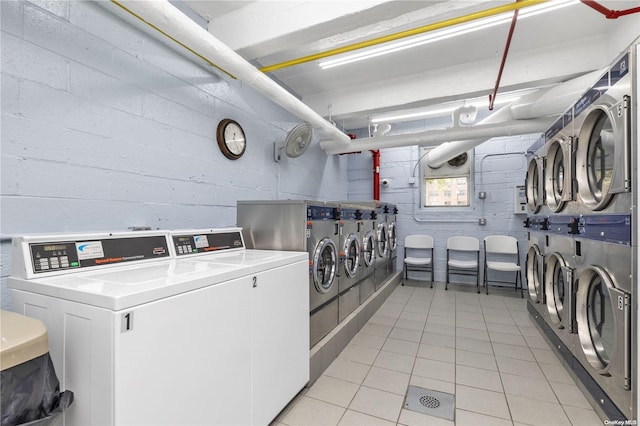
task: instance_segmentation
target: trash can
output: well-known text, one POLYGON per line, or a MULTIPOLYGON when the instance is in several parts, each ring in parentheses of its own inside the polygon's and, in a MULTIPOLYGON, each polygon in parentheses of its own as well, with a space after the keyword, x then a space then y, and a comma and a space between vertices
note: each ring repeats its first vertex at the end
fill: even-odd
POLYGON ((59 383, 48 350, 48 340, 46 327, 41 321, 11 312, 0 310, 0 404, 1 408, 0 421, 1 426, 18 425, 52 425, 56 420, 73 401, 72 391, 60 392, 59 383))

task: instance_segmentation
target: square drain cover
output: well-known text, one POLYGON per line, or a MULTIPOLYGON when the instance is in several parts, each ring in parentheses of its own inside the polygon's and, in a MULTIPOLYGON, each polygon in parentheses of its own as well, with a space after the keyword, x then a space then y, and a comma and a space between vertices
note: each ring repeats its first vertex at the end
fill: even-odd
POLYGON ((405 400, 404 408, 412 411, 450 420, 454 421, 454 395, 450 394, 426 389, 414 386, 409 386, 405 400))

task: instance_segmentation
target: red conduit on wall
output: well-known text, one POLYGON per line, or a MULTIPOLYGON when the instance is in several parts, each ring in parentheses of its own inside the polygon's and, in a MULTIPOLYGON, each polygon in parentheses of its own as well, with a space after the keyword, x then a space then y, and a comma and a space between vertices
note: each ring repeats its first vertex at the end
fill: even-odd
POLYGON ((380 150, 371 150, 373 161, 373 196, 374 200, 379 201, 380 199, 380 150))
POLYGON ((637 7, 624 10, 612 10, 600 4, 596 1, 592 0, 581 0, 583 4, 584 4, 603 14, 607 19, 616 19, 622 16, 640 12, 640 7, 637 7))

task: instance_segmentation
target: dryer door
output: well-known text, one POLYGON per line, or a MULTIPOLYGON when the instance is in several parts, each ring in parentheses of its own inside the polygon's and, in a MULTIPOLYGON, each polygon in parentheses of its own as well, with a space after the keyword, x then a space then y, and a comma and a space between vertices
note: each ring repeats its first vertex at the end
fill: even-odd
POLYGON ((559 328, 568 328, 571 333, 572 330, 572 317, 571 306, 573 271, 567 264, 562 255, 558 253, 553 253, 547 257, 544 284, 547 308, 549 313, 551 322, 559 328))
POLYGON ((526 196, 527 204, 532 214, 533 213, 537 213, 540 209, 543 203, 543 158, 535 157, 530 160, 526 176, 526 196))
POLYGON ((337 270, 338 258, 336 246, 330 238, 324 238, 317 244, 313 257, 312 274, 315 287, 320 293, 326 293, 330 291, 334 283, 337 270))
POLYGON ((526 276, 529 294, 531 301, 535 303, 540 303, 543 301, 542 292, 542 285, 541 274, 543 266, 541 262, 542 257, 539 248, 536 244, 532 244, 528 252, 526 260, 526 276))
POLYGON ((364 262, 365 267, 370 267, 373 263, 375 259, 375 233, 371 230, 365 234, 363 241, 362 251, 362 255, 364 262))
POLYGON ((548 150, 546 159, 545 176, 545 183, 546 205, 555 213, 562 211, 568 201, 573 200, 573 190, 572 185, 573 179, 572 138, 559 138, 552 141, 548 150))
POLYGON ((349 234, 344 243, 343 249, 344 253, 344 271, 347 277, 352 278, 356 276, 358 272, 360 264, 360 244, 359 237, 355 234, 351 233, 353 234, 349 234))
POLYGON ((578 137, 578 146, 576 152, 576 171, 578 184, 578 192, 583 203, 592 210, 598 211, 606 208, 615 193, 626 192, 630 191, 630 171, 629 115, 628 98, 614 105, 598 105, 592 108, 585 118, 578 137))
POLYGON ((630 295, 615 288, 609 275, 604 269, 598 266, 590 266, 581 272, 578 278, 578 289, 576 298, 577 306, 577 317, 578 333, 582 351, 590 365, 602 375, 614 375, 625 381, 625 387, 629 386, 630 364, 630 295))
POLYGON ((383 222, 378 225, 377 232, 377 253, 378 257, 383 258, 389 258, 389 235, 386 222, 383 222))

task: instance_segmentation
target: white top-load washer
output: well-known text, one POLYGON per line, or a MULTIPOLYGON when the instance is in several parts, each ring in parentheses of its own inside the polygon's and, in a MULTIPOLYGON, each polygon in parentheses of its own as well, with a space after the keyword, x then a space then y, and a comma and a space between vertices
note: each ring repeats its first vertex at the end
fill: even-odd
MULTIPOLYGON (((254 381, 260 382, 263 365, 256 361, 265 348, 257 345, 277 345, 281 330, 266 330, 262 325, 271 321, 259 316, 262 305, 285 301, 277 297, 272 301, 268 278, 276 276, 304 288, 307 280, 307 253, 302 253, 278 264, 272 269, 264 268, 264 275, 257 275, 255 268, 238 263, 197 261, 195 257, 176 260, 168 231, 22 237, 14 239, 14 275, 9 278, 15 311, 44 321, 49 333, 50 352, 63 389, 73 390, 75 402, 65 413, 64 425, 269 424, 264 412, 279 411, 285 406, 253 409, 254 381)), ((299 318, 290 318, 282 327, 309 319, 307 311, 299 318)), ((242 243, 232 249, 240 256, 245 247, 242 243)), ((305 355, 307 375, 300 388, 308 381, 308 351, 305 355)), ((308 303, 308 293, 294 303, 308 303)), ((302 341, 306 348, 308 335, 302 341)))

